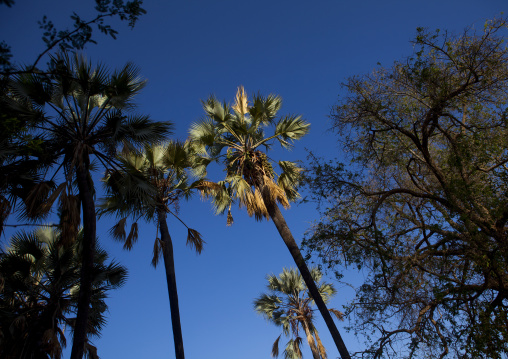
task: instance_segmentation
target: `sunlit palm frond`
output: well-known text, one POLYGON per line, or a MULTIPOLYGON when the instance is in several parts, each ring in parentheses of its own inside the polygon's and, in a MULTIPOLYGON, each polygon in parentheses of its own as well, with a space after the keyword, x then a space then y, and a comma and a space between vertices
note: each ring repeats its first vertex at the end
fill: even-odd
POLYGON ((284 148, 288 149, 292 148, 294 141, 298 140, 308 133, 310 129, 310 124, 302 119, 301 116, 290 115, 292 116, 286 116, 280 119, 276 126, 274 135, 275 135, 277 139, 284 148))
POLYGON ((290 205, 284 189, 277 185, 270 177, 264 176, 263 178, 265 187, 263 199, 271 203, 280 203, 287 210, 290 206, 290 205))
POLYGON ((237 92, 235 99, 235 104, 231 108, 244 118, 243 115, 247 114, 249 109, 248 106, 248 100, 243 86, 239 86, 237 92))
POLYGON ((264 97, 259 94, 253 96, 253 100, 252 105, 249 110, 249 112, 253 120, 253 126, 259 127, 260 126, 266 126, 272 124, 278 113, 282 105, 282 98, 279 96, 271 94, 265 97, 264 97))
POLYGON ((254 304, 254 308, 257 312, 257 313, 262 315, 268 319, 273 318, 275 311, 279 308, 282 301, 277 295, 273 294, 269 295, 263 293, 259 298, 255 299, 254 304))
POLYGON ((211 97, 202 102, 207 117, 199 123, 193 124, 189 132, 190 143, 196 154, 207 160, 198 168, 202 174, 206 173, 204 167, 214 160, 223 160, 227 175, 225 181, 226 193, 233 197, 228 201, 222 196, 211 199, 217 213, 223 213, 234 201, 238 201, 240 206, 246 208, 249 215, 257 219, 268 218, 267 201, 272 205, 278 203, 289 209, 289 202, 298 199, 299 195, 297 191, 299 168, 289 162, 281 161, 282 172, 280 177, 275 172, 273 166, 267 155, 258 146, 268 150, 277 139, 287 147, 307 133, 309 126, 300 116, 287 116, 274 123, 282 102, 280 96, 270 95, 266 97, 255 95, 250 108, 244 88, 239 86, 232 109, 211 97), (273 136, 265 136, 265 129, 270 126, 275 127, 273 136), (278 177, 277 184, 273 181, 278 177), (243 181, 236 178, 241 177, 243 181))
POLYGON ((301 339, 302 338, 298 337, 294 339, 290 339, 286 345, 285 349, 283 353, 284 355, 284 359, 301 359, 302 357, 302 353, 300 348, 301 340, 301 339))
MULTIPOLYGON (((258 314, 262 315, 272 323, 282 328, 284 336, 291 337, 290 341, 291 345, 286 346, 287 355, 297 356, 301 354, 301 348, 302 338, 299 337, 299 330, 304 329, 307 334, 307 340, 310 346, 314 348, 321 353, 322 358, 326 358, 326 352, 320 341, 317 331, 313 323, 313 310, 311 306, 314 304, 303 279, 297 269, 293 268, 284 268, 282 272, 278 275, 271 274, 267 276, 268 286, 269 293, 264 293, 254 301, 254 308, 258 314), (316 338, 318 348, 314 347, 315 342, 312 336, 313 334, 316 338)), ((322 283, 320 287, 327 299, 336 293, 332 285, 328 283, 322 283)), ((311 272, 315 281, 320 284, 322 278, 322 274, 318 268, 312 268, 311 272)), ((335 310, 331 312, 337 315, 343 314, 335 310)))
POLYGON ((320 338, 317 330, 314 330, 312 331, 315 337, 316 337, 317 347, 322 359, 327 359, 327 355, 326 350, 320 338))
POLYGON ((344 319, 344 313, 341 312, 337 310, 332 308, 333 309, 329 309, 329 311, 335 315, 337 319, 341 320, 342 322, 344 319))

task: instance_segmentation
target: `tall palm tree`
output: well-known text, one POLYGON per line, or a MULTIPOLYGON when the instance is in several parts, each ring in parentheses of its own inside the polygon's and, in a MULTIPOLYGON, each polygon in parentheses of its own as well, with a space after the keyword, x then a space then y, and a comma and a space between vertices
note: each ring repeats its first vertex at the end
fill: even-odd
POLYGON ((283 148, 290 149, 294 142, 308 133, 310 125, 299 116, 292 115, 276 118, 282 103, 280 96, 270 95, 266 97, 255 95, 250 106, 244 88, 239 87, 234 105, 230 107, 225 103, 221 103, 213 97, 202 103, 207 116, 204 121, 192 125, 190 131, 190 139, 195 151, 203 157, 202 167, 215 160, 221 160, 226 169, 226 178, 222 181, 215 183, 203 181, 201 189, 211 197, 217 213, 228 211, 228 224, 232 224, 231 206, 234 201, 238 201, 240 206, 246 207, 248 214, 259 220, 263 218, 272 219, 277 229, 293 258, 328 327, 342 358, 349 359, 349 354, 335 325, 321 297, 303 257, 277 204, 289 208, 289 202, 297 199, 299 195, 296 189, 300 176, 301 169, 294 162, 278 161, 281 172, 278 177, 274 169, 274 164, 266 153, 275 142, 279 142, 283 148), (265 127, 274 126, 274 133, 265 137, 265 127))
MULTIPOLYGON (((302 357, 299 344, 302 340, 299 334, 300 327, 304 331, 314 359, 326 359, 327 355, 313 322, 313 301, 301 276, 295 268, 288 269, 284 268, 282 273, 278 276, 272 275, 267 276, 269 294, 263 294, 253 302, 257 312, 276 325, 282 327, 284 336, 292 336, 285 348, 285 358, 296 359, 302 357)), ((326 304, 332 296, 336 294, 336 290, 331 283, 321 283, 322 273, 316 268, 311 268, 311 274, 318 287, 318 291, 326 304)), ((274 343, 272 350, 272 356, 277 357, 279 352, 278 346, 280 335, 274 343)), ((334 309, 328 309, 340 319, 342 319, 342 313, 334 309)))
MULTIPOLYGON (((188 149, 188 145, 177 142, 170 142, 164 145, 152 146, 147 145, 142 153, 129 151, 121 154, 118 158, 122 166, 122 170, 108 171, 104 180, 107 195, 101 204, 102 213, 115 213, 121 220, 113 227, 112 233, 115 238, 124 242, 124 248, 131 249, 133 244, 137 239, 138 226, 137 221, 142 218, 148 221, 155 221, 160 237, 155 239, 152 263, 155 268, 162 253, 166 274, 176 359, 184 359, 184 349, 179 310, 172 239, 170 235, 166 217, 168 213, 176 215, 171 209, 171 205, 177 205, 180 198, 189 196, 191 186, 187 182, 188 178, 186 170, 191 164, 191 158, 188 149), (134 220, 128 235, 125 228, 127 219, 130 215, 134 220)), ((187 243, 200 254, 204 243, 200 234, 195 230, 188 227, 187 243)))
MULTIPOLYGON (((80 280, 80 271, 82 263, 83 231, 78 232, 77 240, 71 243, 63 238, 60 232, 52 228, 42 227, 30 232, 19 232, 10 239, 10 248, 0 254, 0 275, 3 285, 0 294, 0 358, 4 359, 61 358, 62 348, 66 346, 65 327, 74 328, 80 280)), ((108 254, 99 247, 95 253, 92 280, 92 294, 88 325, 88 334, 97 336, 105 322, 105 314, 107 307, 105 300, 108 291, 118 288, 124 283, 127 273, 125 268, 113 262, 108 262, 108 254)), ((97 358, 96 349, 87 339, 85 347, 90 358, 97 358)))
POLYGON ((37 184, 23 199, 26 205, 25 216, 32 218, 47 214, 58 198, 61 214, 62 236, 70 241, 75 235, 82 216, 84 236, 83 249, 83 262, 77 314, 71 358, 81 359, 85 348, 89 307, 92 294, 93 263, 96 241, 96 215, 94 199, 95 191, 91 173, 100 164, 108 169, 117 166, 114 160, 118 144, 133 147, 149 142, 160 141, 169 131, 169 124, 151 121, 147 116, 138 116, 130 113, 134 106, 132 99, 144 87, 145 81, 138 79, 138 70, 131 64, 125 65, 121 70, 111 73, 102 65, 92 66, 83 56, 62 54, 51 59, 51 75, 32 73, 21 74, 10 81, 7 102, 22 118, 30 118, 25 122, 31 127, 27 130, 40 137, 44 144, 46 153, 51 156, 54 166, 46 169, 44 180, 37 184))

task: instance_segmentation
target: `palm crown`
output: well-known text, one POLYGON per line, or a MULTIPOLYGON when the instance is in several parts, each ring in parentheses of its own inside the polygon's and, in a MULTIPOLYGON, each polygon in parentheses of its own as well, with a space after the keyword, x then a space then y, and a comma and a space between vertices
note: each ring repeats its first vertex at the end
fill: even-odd
POLYGON ((77 316, 71 358, 81 359, 85 345, 89 306, 92 290, 91 285, 96 235, 95 190, 90 172, 97 166, 91 159, 95 159, 105 167, 110 168, 115 166, 114 155, 120 143, 132 149, 144 143, 158 141, 170 131, 169 123, 153 122, 146 116, 138 116, 130 113, 134 106, 132 99, 143 87, 145 82, 138 78, 138 70, 130 63, 119 71, 110 72, 100 65, 94 67, 83 57, 77 54, 70 56, 65 53, 51 59, 51 75, 30 72, 19 75, 9 82, 7 94, 1 97, 2 105, 11 108, 13 113, 26 122, 27 132, 39 137, 44 154, 50 157, 49 163, 56 166, 47 166, 41 171, 43 180, 21 196, 26 206, 25 216, 32 218, 40 217, 48 213, 56 199, 60 198, 62 237, 71 240, 75 237, 82 212, 84 237, 83 264, 77 316), (61 184, 55 185, 55 179, 63 168, 64 175, 61 184))
POLYGON ((9 94, 2 98, 3 104, 16 114, 26 125, 26 131, 40 140, 39 144, 55 166, 53 175, 43 179, 26 193, 19 192, 26 206, 24 216, 31 218, 39 218, 47 214, 55 200, 59 198, 62 209, 65 213, 74 213, 63 218, 62 225, 73 224, 74 234, 79 222, 79 202, 72 186, 74 175, 82 169, 87 172, 96 168, 90 161, 92 156, 106 168, 115 167, 114 158, 119 143, 132 148, 148 142, 158 141, 169 132, 171 124, 151 121, 148 116, 132 114, 134 107, 133 98, 144 87, 145 82, 138 77, 139 70, 131 64, 127 64, 119 71, 110 72, 102 65, 92 66, 87 59, 79 55, 69 55, 65 53, 52 58, 51 65, 54 69, 52 76, 35 73, 21 74, 9 83, 9 94), (56 184, 57 174, 63 169, 65 184, 56 184))
MULTIPOLYGON (((255 310, 271 322, 282 328, 284 335, 291 338, 287 344, 284 353, 285 358, 302 358, 300 346, 302 340, 299 334, 300 328, 304 330, 309 345, 313 354, 316 359, 326 358, 326 352, 315 327, 312 307, 314 303, 302 277, 296 269, 286 269, 278 276, 272 274, 267 276, 269 294, 264 293, 254 301, 255 310)), ((336 294, 336 290, 331 283, 321 282, 322 274, 317 268, 311 268, 312 279, 317 283, 319 293, 326 304, 332 296, 336 294)), ((278 346, 280 335, 272 346, 272 356, 278 356, 279 351, 278 346)), ((343 314, 334 309, 328 309, 341 319, 343 314)))
MULTIPOLYGON (((0 254, 0 276, 3 286, 0 296, 0 358, 31 358, 35 357, 60 358, 66 343, 65 326, 74 326, 80 278, 82 242, 83 238, 82 231, 78 235, 74 244, 64 241, 59 231, 45 227, 30 232, 19 232, 11 238, 10 247, 0 254)), ((107 263, 108 254, 100 248, 96 251, 94 260, 93 293, 91 300, 88 327, 88 334, 98 336, 105 322, 105 314, 107 307, 105 300, 108 291, 119 287, 124 283, 127 273, 125 268, 113 262, 107 263)), ((97 358, 95 347, 88 341, 85 346, 90 358, 97 358)))
MULTIPOLYGON (((112 234, 114 238, 124 241, 124 248, 131 249, 133 244, 137 239, 137 221, 142 218, 148 221, 157 221, 160 214, 169 212, 176 216, 171 210, 171 206, 178 208, 179 199, 188 197, 194 185, 189 183, 189 176, 186 170, 191 167, 192 160, 188 150, 188 143, 171 141, 164 144, 156 145, 146 145, 143 151, 127 151, 118 155, 117 159, 120 164, 121 169, 109 170, 104 179, 106 194, 100 204, 102 214, 115 213, 122 219, 112 228, 112 234), (126 221, 129 216, 135 219, 128 234, 125 229, 126 221)), ((187 243, 200 253, 204 243, 198 231, 188 227, 182 222, 188 229, 187 243)), ((158 238, 154 245, 154 256, 151 264, 156 266, 162 249, 158 238)))
POLYGON ((131 249, 138 236, 138 229, 137 222, 142 216, 147 220, 155 220, 160 237, 155 240, 152 264, 157 266, 161 254, 164 260, 168 290, 175 347, 175 358, 180 359, 184 358, 183 336, 180 321, 173 248, 171 237, 166 219, 167 213, 171 213, 188 228, 187 244, 194 247, 199 254, 202 250, 204 242, 199 232, 186 226, 175 213, 170 210, 170 206, 178 207, 179 198, 188 196, 194 185, 188 185, 188 171, 194 157, 189 149, 188 143, 170 142, 164 145, 152 146, 146 145, 143 152, 127 151, 118 156, 118 160, 121 164, 121 169, 109 171, 104 179, 107 195, 101 205, 103 213, 115 213, 122 219, 112 228, 112 233, 115 238, 125 242, 124 248, 131 249), (126 221, 129 216, 133 217, 134 222, 128 235, 125 230, 126 221))
POLYGON ((291 115, 278 118, 277 115, 282 103, 281 97, 273 95, 264 96, 254 95, 250 106, 244 88, 239 86, 234 105, 230 106, 211 97, 202 103, 207 117, 202 122, 193 124, 190 131, 190 139, 195 151, 203 157, 201 165, 195 169, 203 174, 205 166, 212 160, 222 160, 226 168, 226 179, 215 184, 203 180, 202 187, 204 193, 211 196, 217 213, 223 213, 228 208, 228 224, 232 223, 230 207, 233 202, 238 199, 240 206, 245 206, 250 215, 255 215, 256 219, 269 218, 264 201, 278 202, 287 209, 289 202, 298 198, 297 186, 301 169, 295 163, 288 161, 279 161, 280 175, 276 174, 272 160, 267 156, 267 152, 276 141, 284 148, 291 149, 294 141, 299 139, 307 133, 310 125, 299 116, 291 115), (273 134, 267 137, 264 130, 274 126, 273 134))

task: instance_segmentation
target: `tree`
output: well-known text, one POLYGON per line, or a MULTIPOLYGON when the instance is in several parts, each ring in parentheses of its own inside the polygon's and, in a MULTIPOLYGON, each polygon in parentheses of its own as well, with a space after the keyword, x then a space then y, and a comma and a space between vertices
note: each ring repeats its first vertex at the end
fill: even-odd
POLYGON ((330 162, 311 165, 310 188, 316 197, 327 202, 321 220, 313 228, 306 245, 332 267, 339 270, 342 264, 370 270, 348 310, 356 316, 353 327, 358 332, 377 333, 377 338, 364 353, 364 358, 399 357, 410 358, 445 357, 468 358, 503 358, 508 351, 508 227, 508 154, 507 150, 508 120, 508 52, 502 34, 508 23, 503 19, 487 21, 482 33, 469 28, 460 36, 418 29, 414 55, 388 68, 378 68, 372 74, 350 78, 344 86, 349 93, 335 108, 332 115, 333 123, 357 171, 348 173, 343 165, 330 162))
POLYGON ((117 167, 114 158, 119 144, 132 148, 147 143, 161 140, 169 131, 169 123, 152 122, 149 117, 131 114, 134 105, 132 99, 143 87, 145 82, 138 78, 138 70, 130 63, 120 70, 111 73, 103 66, 92 67, 84 57, 77 54, 70 56, 64 53, 52 59, 51 67, 55 69, 51 76, 35 73, 21 73, 9 82, 9 92, 1 98, 11 108, 27 119, 28 131, 40 137, 46 154, 50 154, 53 167, 46 167, 43 178, 23 199, 24 204, 22 216, 30 218, 40 218, 49 213, 54 202, 59 198, 60 222, 63 237, 69 240, 76 234, 81 218, 80 207, 83 212, 82 216, 84 236, 83 263, 73 347, 71 359, 81 358, 84 350, 90 298, 96 237, 95 191, 91 173, 100 164, 107 169, 117 167), (90 162, 93 157, 97 162, 90 162))
POLYGON ((331 333, 339 352, 343 359, 349 358, 349 354, 312 278, 311 274, 277 204, 281 204, 285 208, 289 208, 289 202, 300 198, 296 188, 298 184, 301 169, 294 163, 289 161, 278 161, 281 173, 278 177, 271 161, 262 149, 268 150, 275 141, 279 142, 284 149, 291 149, 294 141, 299 139, 309 131, 309 124, 299 116, 290 115, 276 119, 283 100, 279 96, 271 95, 265 97, 255 95, 250 107, 244 90, 241 86, 237 92, 235 104, 231 107, 218 101, 212 96, 203 105, 207 118, 200 123, 193 124, 190 130, 190 140, 196 153, 204 157, 200 170, 213 160, 222 160, 226 171, 226 179, 217 183, 203 181, 201 187, 205 195, 211 196, 217 213, 223 213, 227 210, 228 224, 232 224, 231 206, 234 201, 238 201, 240 206, 244 206, 249 214, 258 220, 271 218, 294 260, 331 333), (266 138, 264 129, 269 126, 275 126, 274 133, 266 138))
MULTIPOLYGON (((10 240, 10 247, 0 254, 0 275, 3 285, 0 294, 0 358, 7 359, 51 358, 56 359, 61 358, 62 348, 66 346, 65 327, 74 327, 80 281, 80 271, 82 263, 83 234, 81 230, 75 241, 71 242, 63 239, 58 230, 48 227, 41 227, 33 231, 16 233, 10 240)), ((90 307, 88 333, 98 337, 105 322, 106 305, 105 300, 109 291, 118 288, 124 283, 127 273, 125 267, 113 262, 108 262, 108 254, 99 247, 95 254, 92 281, 93 290, 90 307)), ((96 348, 87 340, 86 350, 90 358, 98 358, 96 348)))
MULTIPOLYGON (((297 359, 303 357, 299 346, 302 340, 299 334, 300 327, 304 331, 314 359, 326 359, 327 355, 313 322, 313 315, 314 309, 312 309, 313 300, 301 276, 296 269, 285 269, 278 277, 272 274, 267 277, 269 294, 263 294, 254 301, 255 310, 269 321, 282 328, 284 335, 291 338, 287 344, 284 353, 285 358, 297 359)), ((336 294, 336 290, 331 283, 320 283, 323 275, 318 268, 312 268, 311 273, 313 280, 319 286, 318 290, 324 302, 328 303, 329 299, 336 294)), ((272 350, 272 357, 278 357, 280 335, 274 343, 272 350)), ((342 319, 342 313, 334 309, 328 309, 340 319, 342 319)))
MULTIPOLYGON (((112 28, 109 24, 105 23, 105 19, 115 17, 123 21, 128 21, 129 27, 133 28, 135 24, 141 15, 146 14, 146 10, 141 7, 143 0, 136 0, 124 2, 123 0, 95 0, 97 14, 95 18, 88 20, 82 19, 75 11, 71 17, 73 24, 73 29, 57 30, 52 21, 45 16, 39 23, 41 29, 44 31, 42 39, 46 45, 46 49, 38 55, 34 62, 29 66, 22 70, 16 68, 16 66, 12 61, 12 54, 10 48, 6 42, 0 40, 0 76, 8 76, 13 73, 26 72, 37 72, 41 71, 37 67, 42 58, 56 48, 61 52, 83 50, 88 43, 97 43, 93 37, 93 26, 96 26, 99 31, 115 39, 118 31, 112 28)), ((16 2, 13 0, 0 0, 0 5, 4 4, 10 7, 16 2)))
MULTIPOLYGON (((175 355, 177 359, 184 359, 184 349, 179 310, 172 240, 170 235, 166 217, 168 212, 176 216, 170 209, 172 205, 177 206, 180 199, 189 195, 191 188, 187 183, 188 177, 186 171, 191 165, 191 159, 187 145, 176 142, 169 142, 163 145, 153 146, 146 145, 142 153, 128 152, 120 155, 119 159, 122 169, 108 171, 104 181, 106 188, 106 196, 101 204, 102 213, 115 213, 120 217, 120 221, 112 228, 112 234, 115 238, 124 242, 124 248, 130 250, 137 239, 138 223, 139 219, 143 218, 147 221, 155 221, 158 233, 160 229, 160 239, 156 238, 154 245, 154 255, 151 263, 156 267, 161 254, 164 260, 175 349, 175 355), (128 235, 125 229, 126 221, 129 216, 134 219, 128 235)), ((197 253, 201 253, 204 242, 199 232, 188 227, 187 244, 195 248, 197 253)))

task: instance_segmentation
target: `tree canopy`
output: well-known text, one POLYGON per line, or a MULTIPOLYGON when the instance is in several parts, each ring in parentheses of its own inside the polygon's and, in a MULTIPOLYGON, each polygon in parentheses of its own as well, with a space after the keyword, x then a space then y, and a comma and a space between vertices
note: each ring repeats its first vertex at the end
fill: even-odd
POLYGON ((312 162, 307 179, 315 199, 320 200, 322 217, 309 232, 305 244, 310 251, 316 253, 337 272, 344 266, 356 266, 369 272, 348 309, 353 318, 351 327, 355 332, 366 334, 371 344, 363 354, 363 358, 403 357, 408 358, 500 358, 508 352, 508 227, 508 150, 508 50, 505 43, 506 19, 495 19, 486 23, 482 30, 469 28, 459 35, 419 28, 414 42, 414 54, 389 68, 379 67, 369 74, 348 79, 344 86, 347 93, 334 108, 332 113, 333 127, 351 160, 354 171, 346 171, 344 165, 331 162, 312 162))

